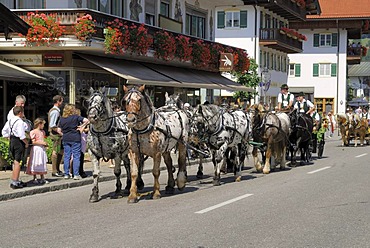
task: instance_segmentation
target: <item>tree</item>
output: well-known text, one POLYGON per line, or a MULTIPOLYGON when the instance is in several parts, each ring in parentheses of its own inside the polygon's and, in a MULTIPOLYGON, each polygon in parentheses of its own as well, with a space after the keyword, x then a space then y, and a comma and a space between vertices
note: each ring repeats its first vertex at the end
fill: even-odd
POLYGON ((258 74, 258 65, 255 60, 256 59, 250 59, 250 66, 248 71, 247 72, 239 73, 234 73, 237 78, 237 82, 245 86, 250 87, 254 89, 254 92, 247 92, 239 91, 234 93, 233 97, 237 99, 238 98, 240 99, 247 98, 249 102, 251 98, 253 98, 258 95, 258 92, 255 90, 259 84, 261 80, 258 74))

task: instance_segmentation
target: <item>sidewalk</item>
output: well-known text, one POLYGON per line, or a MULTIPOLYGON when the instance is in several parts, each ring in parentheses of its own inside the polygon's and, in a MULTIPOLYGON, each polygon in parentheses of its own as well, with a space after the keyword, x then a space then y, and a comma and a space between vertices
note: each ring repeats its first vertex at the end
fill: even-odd
MULTIPOLYGON (((23 182, 27 183, 27 187, 20 189, 10 189, 10 179, 12 171, 10 170, 4 171, 0 171, 0 201, 18 198, 26 196, 31 195, 60 190, 82 186, 94 183, 93 182, 93 166, 90 160, 85 160, 84 167, 85 172, 88 176, 80 180, 66 179, 62 177, 51 177, 51 164, 48 164, 48 172, 45 176, 45 179, 50 182, 49 184, 39 185, 35 185, 30 182, 33 178, 33 175, 28 175, 21 171, 20 178, 23 182)), ((109 162, 102 162, 100 167, 101 173, 100 172, 99 182, 115 180, 115 176, 113 172, 114 168, 109 168, 109 162)), ((152 169, 152 159, 148 158, 144 164, 144 173, 151 173, 152 169)), ((177 166, 177 154, 172 154, 173 161, 176 168, 177 166)), ((121 178, 126 177, 126 172, 124 166, 121 167, 122 173, 121 178)), ((166 170, 165 165, 162 158, 161 165, 161 170, 166 170)), ((198 160, 190 160, 190 165, 198 164, 198 160)), ((63 165, 60 166, 63 168, 63 165)), ((126 182, 122 182, 123 184, 126 182)))

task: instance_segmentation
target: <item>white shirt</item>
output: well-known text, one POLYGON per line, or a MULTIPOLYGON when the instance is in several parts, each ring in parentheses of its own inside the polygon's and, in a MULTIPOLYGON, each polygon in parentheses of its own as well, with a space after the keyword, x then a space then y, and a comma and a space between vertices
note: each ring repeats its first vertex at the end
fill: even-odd
POLYGON ((13 110, 14 108, 15 107, 11 108, 9 112, 8 111, 7 120, 9 120, 14 117, 15 117, 13 110))
POLYGON ((278 103, 282 103, 282 107, 286 107, 289 106, 290 101, 291 102, 293 102, 294 98, 294 94, 288 92, 287 94, 284 94, 284 101, 283 98, 283 94, 280 92, 278 95, 278 103), (289 103, 288 100, 288 95, 290 94, 289 99, 289 103))
POLYGON ((16 116, 15 116, 6 122, 4 127, 2 130, 2 136, 5 137, 15 136, 21 139, 22 140, 26 138, 25 132, 26 130, 27 125, 20 117, 16 116))
POLYGON ((316 121, 320 122, 320 115, 315 111, 311 113, 311 117, 315 119, 316 121))
POLYGON ((294 109, 298 109, 299 113, 300 112, 303 113, 305 113, 304 106, 304 102, 308 103, 307 104, 308 109, 313 108, 314 106, 314 105, 311 101, 304 99, 303 100, 301 103, 298 100, 294 105, 294 109), (300 104, 300 108, 299 110, 298 107, 298 103, 300 104))

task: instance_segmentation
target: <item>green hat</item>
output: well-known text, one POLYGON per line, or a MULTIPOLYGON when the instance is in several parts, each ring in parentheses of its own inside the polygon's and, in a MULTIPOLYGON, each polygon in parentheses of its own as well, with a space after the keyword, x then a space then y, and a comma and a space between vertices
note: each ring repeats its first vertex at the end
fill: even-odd
POLYGON ((284 89, 289 89, 288 85, 286 84, 281 84, 283 85, 279 88, 284 89))
POLYGON ((304 98, 305 94, 303 92, 299 92, 297 96, 300 97, 298 96, 303 96, 304 98))

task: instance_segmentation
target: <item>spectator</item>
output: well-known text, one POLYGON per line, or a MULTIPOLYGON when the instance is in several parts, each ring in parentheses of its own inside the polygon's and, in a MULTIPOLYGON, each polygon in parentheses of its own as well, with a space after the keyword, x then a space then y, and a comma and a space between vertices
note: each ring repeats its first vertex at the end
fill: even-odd
POLYGON ((328 127, 329 133, 328 138, 332 138, 334 133, 334 131, 336 124, 335 118, 333 116, 331 111, 329 111, 328 116, 328 127))
POLYGON ((17 97, 16 95, 15 105, 8 113, 7 118, 7 120, 9 120, 13 117, 15 116, 13 110, 15 106, 19 106, 23 107, 23 109, 26 102, 26 97, 23 95, 18 95, 17 97))
POLYGON ((26 186, 26 184, 19 180, 20 174, 20 168, 21 170, 20 163, 24 155, 25 149, 29 146, 28 141, 26 138, 25 125, 22 119, 24 116, 24 108, 21 106, 14 106, 13 111, 14 117, 7 121, 2 131, 3 137, 10 138, 10 153, 14 159, 10 187, 13 189, 17 189, 22 188, 26 186))
POLYGON ((64 108, 62 116, 60 120, 60 125, 63 135, 64 159, 64 179, 70 179, 69 170, 69 162, 71 159, 72 154, 73 156, 73 179, 78 180, 82 179, 79 173, 81 150, 81 135, 79 130, 85 127, 88 123, 88 119, 84 118, 80 116, 76 115, 76 110, 75 105, 71 104, 67 104, 64 108), (80 127, 80 122, 82 124, 80 127))
POLYGON ((30 158, 28 162, 27 170, 27 174, 33 175, 33 184, 44 184, 49 182, 45 180, 44 176, 47 172, 47 159, 46 150, 47 144, 45 140, 44 141, 45 135, 44 127, 45 123, 45 120, 41 118, 37 118, 34 122, 34 129, 30 132, 30 136, 32 141, 32 145, 31 149, 30 158), (40 180, 37 180, 37 175, 40 175, 40 180))
POLYGON ((53 97, 53 107, 49 110, 48 114, 49 132, 49 136, 52 141, 53 141, 52 154, 51 161, 52 159, 52 176, 57 177, 63 177, 63 174, 60 169, 60 166, 62 159, 63 154, 62 139, 63 134, 62 133, 61 128, 58 127, 60 120, 60 109, 63 103, 63 98, 61 95, 57 95, 53 97))
MULTIPOLYGON (((84 170, 84 158, 87 148, 87 134, 89 129, 87 125, 86 127, 82 129, 84 130, 80 130, 81 134, 81 151, 80 162, 79 173, 82 178, 86 178, 87 176, 84 170)), ((80 109, 76 109, 76 114, 80 116, 81 116, 81 111, 80 109)))

